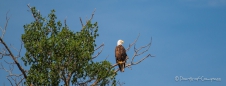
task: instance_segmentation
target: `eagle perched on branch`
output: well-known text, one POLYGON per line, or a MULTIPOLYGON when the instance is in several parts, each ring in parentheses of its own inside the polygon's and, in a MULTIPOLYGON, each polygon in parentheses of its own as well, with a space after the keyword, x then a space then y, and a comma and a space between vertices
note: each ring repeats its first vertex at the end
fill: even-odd
POLYGON ((121 45, 125 42, 122 40, 118 40, 117 45, 115 49, 115 52, 116 62, 118 65, 121 72, 124 72, 124 70, 126 62, 127 56, 126 51, 124 47, 121 45))

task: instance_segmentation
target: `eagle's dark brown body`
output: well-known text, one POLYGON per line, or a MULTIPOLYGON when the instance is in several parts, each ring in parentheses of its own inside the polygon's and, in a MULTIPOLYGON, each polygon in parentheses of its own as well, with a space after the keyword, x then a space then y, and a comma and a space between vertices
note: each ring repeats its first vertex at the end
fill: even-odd
POLYGON ((126 64, 126 60, 127 56, 125 48, 121 45, 117 45, 119 46, 116 46, 115 51, 116 63, 118 63, 119 68, 121 72, 124 72, 125 64, 126 64))

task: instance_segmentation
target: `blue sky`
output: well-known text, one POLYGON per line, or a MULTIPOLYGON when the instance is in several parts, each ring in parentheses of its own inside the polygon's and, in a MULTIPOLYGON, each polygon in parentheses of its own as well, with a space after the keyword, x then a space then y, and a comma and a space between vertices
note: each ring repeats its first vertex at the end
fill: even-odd
MULTIPOLYGON (((152 36, 152 45, 149 51, 143 55, 134 59, 137 61, 147 54, 150 53, 156 57, 152 58, 148 58, 139 64, 132 66, 132 70, 127 68, 124 73, 118 73, 117 80, 125 83, 124 86, 181 86, 221 86, 226 85, 226 16, 226 0, 150 0, 122 0, 100 1, 89 0, 85 1, 71 0, 72 1, 54 0, 45 1, 43 0, 36 1, 22 0, 0 0, 0 27, 4 28, 5 22, 5 17, 8 10, 10 19, 4 40, 5 40, 7 44, 11 44, 16 47, 19 48, 21 40, 21 35, 23 32, 23 25, 32 22, 33 20, 31 13, 26 10, 30 10, 26 5, 34 6, 39 9, 42 15, 47 17, 47 14, 51 12, 49 11, 55 8, 58 19, 62 21, 67 17, 67 22, 71 30, 78 31, 82 28, 78 17, 81 17, 84 21, 90 17, 94 9, 96 8, 96 10, 93 21, 97 21, 99 25, 99 33, 100 35, 97 39, 97 46, 104 42, 105 46, 101 55, 95 60, 100 61, 105 59, 109 55, 107 59, 109 61, 113 64, 115 63, 114 50, 118 39, 124 39, 124 46, 126 47, 135 40, 139 33, 141 34, 136 46, 139 47, 148 43, 152 36), (212 78, 221 78, 220 82, 212 81, 192 81, 194 82, 186 81, 175 81, 175 76, 187 78, 191 77, 195 78, 199 77, 212 78)), ((0 69, 0 79, 1 77, 0 85, 6 84, 10 85, 6 78, 7 73, 0 69)), ((132 57, 133 53, 133 48, 128 53, 129 57, 132 57)), ((14 72, 18 72, 17 67, 14 72)), ((12 52, 16 54, 16 50, 12 52)), ((5 60, 9 60, 7 56, 5 60)), ((25 50, 21 51, 25 53, 25 50)), ((2 59, 0 62, 4 62, 2 59)))

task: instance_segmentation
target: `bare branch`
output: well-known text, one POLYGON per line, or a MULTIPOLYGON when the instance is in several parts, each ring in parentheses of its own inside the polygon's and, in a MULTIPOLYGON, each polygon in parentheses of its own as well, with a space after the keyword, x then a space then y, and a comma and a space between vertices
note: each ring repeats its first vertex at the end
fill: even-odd
POLYGON ((119 71, 119 68, 115 70, 115 73, 119 71))
POLYGON ((64 21, 65 27, 66 25, 66 23, 67 15, 64 21))
POLYGON ((96 8, 95 8, 90 19, 88 20, 92 20, 95 12, 96 10, 96 8))
MULTIPOLYGON (((38 20, 38 18, 34 16, 33 12, 32 15, 37 22, 38 20)), ((32 7, 30 7, 30 4, 26 5, 30 8, 31 11, 32 7)))
POLYGON ((119 64, 117 63, 113 65, 112 64, 112 68, 113 68, 119 64))
POLYGON ((95 51, 101 48, 101 50, 96 54, 98 55, 93 56, 92 59, 97 58, 95 57, 99 56, 102 51, 104 47, 104 43, 102 44, 98 47, 95 49, 95 51))
POLYGON ((87 86, 87 82, 88 83, 96 79, 94 78, 90 78, 90 79, 84 82, 80 83, 79 82, 79 86, 87 86))
POLYGON ((105 58, 105 62, 109 56, 109 55, 105 58))
POLYGON ((18 56, 16 58, 20 57, 21 49, 22 51, 23 42, 21 41, 20 49, 19 50, 12 45, 10 44, 11 47, 18 52, 18 56))
POLYGON ((22 67, 18 62, 17 60, 11 51, 6 44, 2 39, 1 37, 0 40, 0 41, 4 46, 9 53, 11 58, 13 59, 19 69, 22 73, 25 79, 27 78, 26 72, 25 71, 22 67))
POLYGON ((152 54, 149 54, 143 58, 135 63, 130 64, 133 65, 134 65, 138 64, 148 57, 150 56, 151 57, 155 57, 150 55, 152 54))
MULTIPOLYGON (((96 10, 96 8, 95 8, 92 14, 90 19, 86 21, 86 25, 87 24, 89 20, 90 22, 93 18, 94 14, 96 10)), ((83 25, 81 17, 80 16, 80 21, 82 25, 82 30, 83 28, 83 26, 85 25, 83 25)))
POLYGON ((147 52, 150 47, 150 45, 146 46, 149 47, 147 49, 140 53, 135 56, 138 56, 146 52, 147 52))
POLYGON ((140 35, 140 32, 138 36, 136 39, 137 40, 133 40, 135 41, 131 44, 129 44, 129 46, 126 50, 126 51, 130 51, 129 50, 137 41, 140 35))
POLYGON ((6 21, 4 29, 3 30, 0 26, 1 31, 2 29, 2 34, 1 38, 3 38, 8 25, 8 22, 10 18, 7 17, 9 16, 7 16, 9 12, 9 10, 6 14, 6 21))
POLYGON ((17 51, 18 52, 20 51, 12 45, 10 43, 10 47, 17 51))
POLYGON ((4 52, 0 52, 0 54, 2 55, 1 59, 2 58, 4 57, 2 56, 10 56, 10 54, 7 54, 6 51, 2 51, 4 52))
POLYGON ((7 64, 11 64, 12 65, 16 63, 12 62, 11 63, 4 60, 7 64))
POLYGON ((16 79, 11 77, 10 77, 15 83, 16 85, 16 79))
POLYGON ((20 48, 18 53, 18 57, 20 57, 21 49, 22 51, 23 42, 21 40, 21 43, 20 48))
POLYGON ((97 84, 100 80, 101 79, 97 79, 91 86, 96 86, 97 84))
POLYGON ((145 46, 139 48, 137 51, 138 52, 142 49, 148 47, 147 49, 142 52, 136 55, 138 56, 149 50, 150 47, 152 42, 152 38, 151 37, 151 42, 145 46))
POLYGON ((95 49, 95 51, 99 49, 104 46, 104 44, 103 42, 100 46, 95 49))
POLYGON ((135 48, 135 44, 134 47, 134 53, 135 51, 133 58, 132 56, 132 61, 131 61, 132 63, 135 57, 140 55, 148 51, 150 47, 152 42, 152 37, 150 43, 146 45, 141 47, 138 49, 135 48), (140 53, 138 53, 140 50, 145 48, 148 47, 147 49, 140 53))
POLYGON ((81 16, 80 18, 79 16, 82 27, 84 26, 82 21, 81 16))
MULTIPOLYGON (((3 39, 4 37, 4 35, 6 31, 10 17, 7 16, 9 12, 9 10, 6 14, 6 23, 4 28, 2 30, 1 26, 0 28, 2 31, 2 36, 0 38, 0 42, 4 47, 2 51, 0 53, 1 56, 0 59, 4 58, 2 57, 5 56, 10 56, 13 60, 13 62, 8 62, 5 60, 4 59, 5 63, 6 63, 10 66, 9 67, 7 70, 2 64, 1 62, 0 67, 0 69, 2 69, 6 71, 6 72, 10 75, 6 76, 9 81, 11 84, 13 86, 12 81, 13 80, 15 82, 16 86, 19 86, 20 82, 18 84, 17 82, 17 78, 20 78, 22 75, 25 79, 26 77, 26 73, 24 72, 26 72, 18 62, 17 59, 18 58, 14 56, 7 44, 5 43, 3 39), (19 69, 20 70, 22 74, 14 74, 12 73, 14 68, 14 67, 15 63, 19 69)), ((19 50, 14 47, 11 45, 11 47, 17 51, 18 53, 19 51, 19 55, 18 57, 20 57, 20 53, 22 48, 22 43, 21 45, 21 49, 19 49, 19 50)))
POLYGON ((126 84, 124 82, 120 82, 119 79, 117 82, 119 86, 123 86, 123 84, 126 84))
POLYGON ((14 65, 10 64, 12 66, 11 68, 10 66, 8 71, 2 64, 1 62, 1 66, 0 69, 2 69, 9 73, 10 74, 6 77, 13 77, 11 76, 19 77, 23 74, 13 74, 12 72, 14 68, 14 65))
POLYGON ((25 78, 21 78, 19 82, 18 81, 17 86, 19 86, 19 85, 24 79, 25 78))
POLYGON ((13 86, 13 85, 10 79, 8 78, 7 78, 9 81, 11 85, 12 86, 13 86))

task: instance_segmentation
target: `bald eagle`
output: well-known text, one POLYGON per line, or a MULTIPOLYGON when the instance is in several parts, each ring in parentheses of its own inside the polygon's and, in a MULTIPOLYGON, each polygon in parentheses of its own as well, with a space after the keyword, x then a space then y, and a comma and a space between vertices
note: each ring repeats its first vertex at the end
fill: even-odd
POLYGON ((126 51, 124 47, 121 45, 125 42, 122 40, 118 40, 117 45, 115 49, 115 51, 116 63, 118 63, 119 68, 121 72, 124 72, 124 70, 126 62, 127 56, 126 51))

